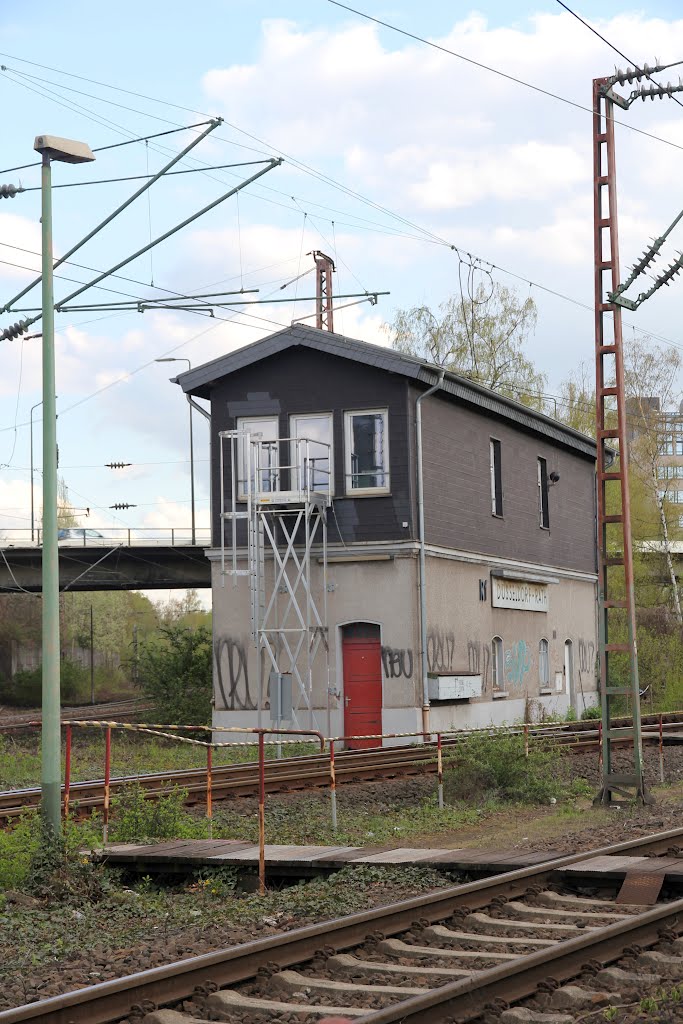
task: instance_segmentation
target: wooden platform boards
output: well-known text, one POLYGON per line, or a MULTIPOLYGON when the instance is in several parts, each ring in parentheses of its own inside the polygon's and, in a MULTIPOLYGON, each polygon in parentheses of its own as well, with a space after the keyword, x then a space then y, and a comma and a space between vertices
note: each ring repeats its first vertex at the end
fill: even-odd
MULTIPOLYGON (((367 865, 434 865, 446 870, 454 870, 473 876, 486 876, 529 866, 548 859, 547 853, 521 853, 517 851, 480 851, 472 849, 446 849, 368 846, 364 847, 334 846, 280 846, 267 844, 265 848, 266 870, 271 875, 306 877, 337 870, 350 864, 367 865)), ((94 852, 97 858, 116 866, 128 867, 142 873, 184 873, 191 869, 229 865, 242 869, 258 869, 258 845, 234 840, 174 840, 150 845, 128 844, 108 844, 94 852)))
POLYGON ((666 881, 683 886, 683 858, 660 856, 654 857, 613 855, 615 856, 596 856, 565 868, 563 872, 567 877, 578 880, 599 880, 612 881, 622 879, 627 875, 663 875, 666 881))

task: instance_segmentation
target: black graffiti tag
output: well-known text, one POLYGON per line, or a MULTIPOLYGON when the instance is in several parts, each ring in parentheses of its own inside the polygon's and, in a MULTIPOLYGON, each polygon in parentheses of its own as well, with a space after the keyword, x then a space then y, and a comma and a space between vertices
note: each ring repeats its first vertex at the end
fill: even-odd
POLYGON ((411 649, 396 649, 389 647, 382 647, 382 660, 384 672, 386 678, 411 678, 413 674, 414 663, 413 652, 411 649))
POLYGON ((228 637, 220 637, 214 641, 214 656, 216 671, 216 681, 222 702, 220 709, 231 710, 256 710, 256 704, 250 693, 246 650, 242 642, 228 637), (228 677, 224 680, 224 669, 228 677), (225 686, 227 682, 227 694, 225 686))
POLYGON ((429 631, 427 638, 427 658, 429 671, 435 673, 453 672, 455 648, 455 637, 452 631, 445 632, 439 629, 429 631))

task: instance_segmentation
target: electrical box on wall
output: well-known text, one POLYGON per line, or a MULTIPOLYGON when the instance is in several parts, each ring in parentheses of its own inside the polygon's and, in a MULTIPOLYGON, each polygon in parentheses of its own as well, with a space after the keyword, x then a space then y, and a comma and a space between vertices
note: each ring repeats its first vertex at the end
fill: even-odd
POLYGON ((458 700, 469 699, 482 696, 483 682, 481 675, 430 675, 428 681, 429 696, 430 700, 458 700))

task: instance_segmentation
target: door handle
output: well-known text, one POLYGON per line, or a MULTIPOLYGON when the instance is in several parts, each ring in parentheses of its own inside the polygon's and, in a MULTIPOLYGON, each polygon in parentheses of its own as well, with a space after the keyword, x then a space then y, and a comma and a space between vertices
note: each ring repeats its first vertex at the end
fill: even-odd
POLYGON ((344 698, 345 702, 345 707, 349 708, 348 707, 351 699, 350 697, 346 697, 344 698))

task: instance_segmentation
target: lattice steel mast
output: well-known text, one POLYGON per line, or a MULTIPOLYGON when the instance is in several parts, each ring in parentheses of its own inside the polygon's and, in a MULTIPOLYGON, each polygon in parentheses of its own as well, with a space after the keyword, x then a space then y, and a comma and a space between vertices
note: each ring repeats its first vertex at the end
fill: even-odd
POLYGON ((323 330, 334 331, 333 318, 333 299, 332 274, 335 270, 335 265, 332 259, 317 249, 312 253, 315 263, 316 285, 316 328, 323 330))
POLYGON ((667 95, 683 89, 682 85, 638 87, 625 98, 614 92, 614 85, 634 82, 666 68, 660 64, 653 68, 644 67, 593 80, 593 167, 597 474, 598 578, 599 647, 602 712, 603 776, 596 803, 610 803, 626 797, 652 803, 644 781, 630 508, 621 306, 633 309, 680 270, 676 260, 651 290, 634 303, 622 294, 654 260, 671 228, 648 249, 636 264, 623 286, 620 282, 613 106, 628 110, 634 99, 667 95), (633 763, 631 771, 615 772, 613 754, 615 740, 631 737, 633 744, 633 763), (633 723, 629 728, 612 727, 614 699, 625 696, 632 698, 633 723), (626 641, 615 632, 620 628, 626 632, 626 641), (618 447, 616 460, 609 447, 618 447), (628 682, 616 681, 617 673, 628 682))

